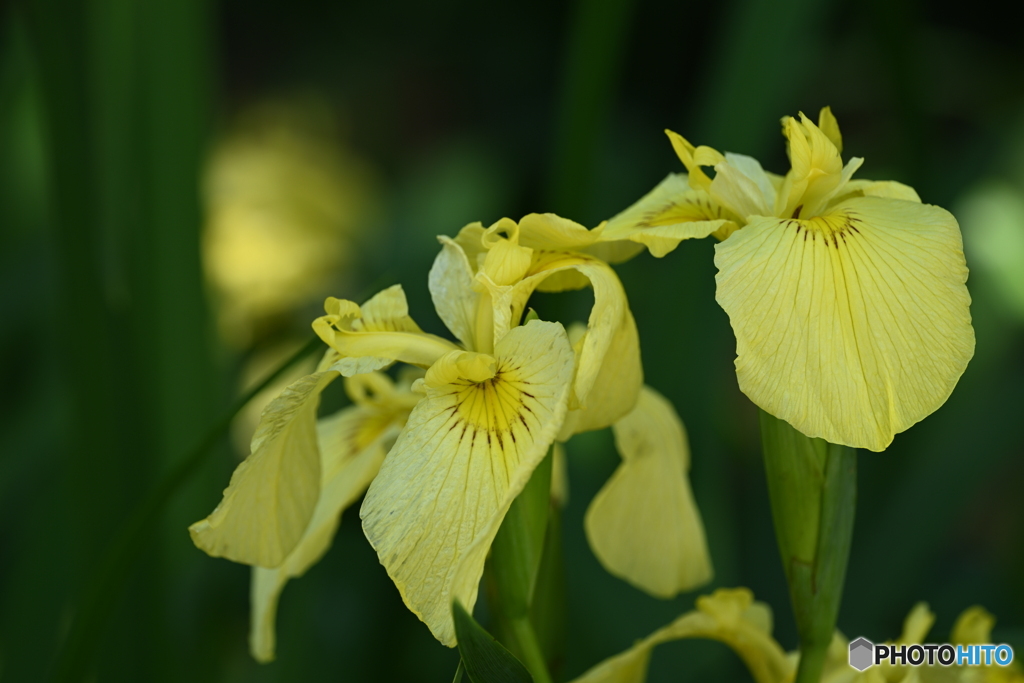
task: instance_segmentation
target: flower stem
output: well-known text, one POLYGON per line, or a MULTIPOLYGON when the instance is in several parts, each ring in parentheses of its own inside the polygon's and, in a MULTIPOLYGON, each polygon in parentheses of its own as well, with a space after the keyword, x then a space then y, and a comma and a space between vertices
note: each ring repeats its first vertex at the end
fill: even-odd
POLYGON ((820 679, 826 655, 836 625, 849 554, 856 503, 856 454, 854 449, 807 437, 785 422, 762 411, 760 419, 765 465, 776 535, 786 575, 799 636, 801 657, 796 679, 797 683, 817 683, 820 679))
POLYGON ((552 683, 552 679, 547 669, 546 661, 533 626, 528 616, 510 619, 508 623, 518 643, 520 652, 523 658, 524 663, 531 673, 535 683, 552 683))

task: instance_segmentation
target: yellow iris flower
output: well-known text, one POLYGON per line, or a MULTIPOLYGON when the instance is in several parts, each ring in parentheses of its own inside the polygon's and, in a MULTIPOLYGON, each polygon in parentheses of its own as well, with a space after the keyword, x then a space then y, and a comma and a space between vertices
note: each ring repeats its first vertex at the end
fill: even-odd
POLYGON ((765 172, 754 158, 695 146, 668 130, 673 146, 689 173, 672 175, 637 203, 608 222, 602 233, 661 234, 716 237, 717 299, 728 314, 737 340, 736 370, 741 390, 765 411, 787 421, 804 434, 839 444, 882 451, 896 435, 930 414, 945 402, 972 356, 974 346, 961 235, 956 219, 943 208, 922 204, 914 189, 899 183, 851 179, 863 159, 842 162, 840 129, 829 108, 824 108, 817 125, 803 115, 782 120, 792 168, 784 177, 765 172), (714 167, 713 180, 702 168, 714 167))
MULTIPOLYGON (((743 660, 756 683, 789 683, 794 680, 799 662, 799 652, 786 653, 772 636, 773 619, 770 606, 755 600, 749 588, 718 589, 711 595, 697 598, 696 608, 638 642, 631 648, 600 663, 575 679, 572 683, 644 683, 653 647, 659 644, 686 638, 712 639, 725 643, 743 660)), ((940 683, 946 681, 961 681, 965 683, 1023 683, 1024 675, 1016 662, 1008 667, 921 666, 917 667, 880 665, 859 672, 848 665, 849 641, 837 631, 829 648, 821 683, 940 683)), ((954 644, 990 643, 994 617, 982 608, 975 606, 964 611, 955 623, 950 641, 954 644)), ((899 644, 924 643, 935 618, 925 603, 918 603, 906 618, 899 644)))
POLYGON ((656 594, 669 596, 711 578, 702 526, 686 478, 689 457, 681 424, 668 402, 642 385, 637 331, 620 282, 606 262, 581 251, 543 248, 539 242, 547 231, 586 229, 558 217, 531 215, 518 224, 506 218, 485 230, 479 223, 466 227, 456 239, 445 238, 428 280, 437 313, 461 344, 423 332, 410 317, 401 286, 386 289, 362 305, 332 298, 312 327, 332 349, 315 373, 296 381, 266 409, 249 457, 238 468, 214 513, 189 528, 195 544, 208 553, 254 566, 253 652, 259 660, 273 657, 273 608, 286 579, 301 574, 324 553, 341 511, 368 488, 360 513, 365 533, 408 606, 444 645, 456 644, 450 606, 456 598, 471 611, 488 551, 508 508, 557 438, 614 424, 624 462, 588 513, 587 530, 596 551, 611 571, 656 594), (574 330, 572 342, 560 324, 534 320, 518 325, 533 290, 558 291, 590 285, 595 299, 587 327, 574 330), (320 392, 337 377, 345 375, 357 407, 332 432, 315 418, 320 392), (426 371, 409 389, 387 389, 380 371, 398 361, 426 371), (339 481, 337 457, 350 463, 339 481), (380 462, 390 438, 395 444, 380 462))

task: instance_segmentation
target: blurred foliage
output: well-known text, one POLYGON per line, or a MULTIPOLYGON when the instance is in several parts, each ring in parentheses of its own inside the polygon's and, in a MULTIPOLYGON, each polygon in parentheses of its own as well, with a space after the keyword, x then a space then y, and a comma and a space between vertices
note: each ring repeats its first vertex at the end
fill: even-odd
MULTIPOLYGON (((840 120, 848 153, 866 158, 860 177, 901 180, 962 218, 978 352, 946 407, 897 439, 885 454, 860 453, 860 498, 840 627, 846 634, 881 637, 896 632, 911 605, 925 599, 940 616, 933 633, 949 633, 952 616, 978 602, 998 616, 995 637, 1024 648, 1024 319, 1021 308, 1024 226, 1024 50, 1014 22, 995 8, 938 3, 733 0, 719 4, 616 0, 479 5, 460 0, 426 4, 176 0, 18 0, 0 5, 0 371, 4 388, 0 421, 0 638, 0 681, 45 680, 107 546, 136 505, 216 420, 269 348, 307 332, 317 301, 328 295, 356 298, 398 281, 405 285, 412 310, 429 310, 426 276, 439 233, 453 234, 466 223, 552 210, 592 226, 623 208, 679 166, 661 131, 670 126, 695 142, 762 157, 773 172, 784 167, 778 117, 830 104, 840 120), (228 346, 213 333, 228 296, 207 300, 200 247, 217 239, 217 171, 207 177, 208 214, 202 218, 203 173, 254 140, 277 141, 291 158, 248 189, 257 202, 298 208, 265 211, 293 231, 261 274, 280 267, 309 277, 269 286, 276 311, 228 346), (259 131, 271 103, 298 91, 318 103, 304 123, 259 131), (299 267, 291 254, 300 243, 313 260, 299 267)), ((90 634, 85 658, 98 681, 452 680, 457 660, 406 610, 350 512, 326 558, 286 590, 280 607, 278 662, 258 666, 246 653, 248 568, 209 558, 193 548, 184 529, 214 506, 235 459, 224 446, 187 483, 151 534, 103 629, 90 634)), ((719 586, 746 585, 775 609, 777 639, 789 649, 797 642, 771 524, 754 408, 735 386, 733 333, 714 299, 713 243, 701 240, 657 262, 645 255, 619 267, 639 327, 649 383, 673 401, 690 432, 693 489, 707 526, 719 586)), ((581 521, 588 502, 618 463, 607 431, 574 439, 567 452, 571 494, 562 525, 568 605, 566 679, 691 609, 694 594, 658 602, 605 573, 586 545, 581 521)), ((654 657, 650 680, 750 680, 734 654, 716 642, 666 644, 654 657)), ((533 304, 544 319, 582 318, 586 294, 575 300, 540 296, 533 304)), ((417 321, 429 331, 443 333, 437 319, 417 321)))

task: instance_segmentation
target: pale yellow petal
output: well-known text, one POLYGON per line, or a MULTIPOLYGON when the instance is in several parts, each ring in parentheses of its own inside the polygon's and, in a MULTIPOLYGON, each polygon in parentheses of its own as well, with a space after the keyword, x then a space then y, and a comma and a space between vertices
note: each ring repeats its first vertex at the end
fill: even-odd
POLYGON ((278 568, 254 567, 252 571, 251 602, 250 650, 256 661, 269 662, 275 658, 275 623, 278 600, 288 580, 301 576, 326 553, 330 546, 344 510, 361 496, 377 472, 386 453, 386 445, 397 433, 405 418, 405 412, 355 406, 318 421, 317 430, 322 460, 322 484, 320 496, 309 524, 301 540, 278 568))
POLYGON ((711 180, 700 166, 714 166, 722 160, 722 155, 712 148, 703 146, 695 148, 691 143, 678 134, 670 130, 665 131, 677 155, 687 169, 689 175, 688 180, 690 186, 695 189, 708 190, 711 180))
POLYGON ((399 284, 377 294, 362 306, 350 301, 328 298, 325 302, 326 315, 316 319, 311 327, 326 344, 339 353, 340 359, 334 368, 346 376, 377 370, 394 361, 400 361, 426 368, 447 352, 458 348, 455 344, 440 337, 422 332, 409 316, 404 292, 399 284))
POLYGON ((786 421, 805 434, 835 443, 881 451, 899 434, 943 405, 973 354, 974 336, 969 313, 970 298, 964 283, 967 276, 959 229, 953 216, 939 207, 865 196, 842 203, 828 216, 799 221, 759 218, 716 247, 717 299, 729 316, 737 341, 736 369, 741 390, 764 410, 786 421))
POLYGON ((995 624, 995 617, 981 606, 974 606, 964 611, 957 619, 951 633, 951 642, 955 644, 986 644, 991 643, 991 631, 995 624))
POLYGON ((314 512, 320 492, 321 462, 316 433, 316 411, 322 389, 339 375, 334 370, 305 376, 291 385, 265 409, 251 444, 251 453, 236 469, 220 503, 210 516, 190 526, 189 531, 195 545, 212 556, 252 565, 272 568, 280 565, 299 542, 314 512))
POLYGON ((818 127, 827 138, 835 145, 837 152, 841 154, 843 149, 842 138, 837 120, 829 107, 827 106, 821 109, 819 114, 818 127))
POLYGON ((575 222, 550 213, 544 214, 533 213, 523 217, 519 223, 519 243, 524 246, 539 250, 579 250, 594 244, 604 231, 602 225, 592 231, 575 222))
POLYGON ((641 391, 634 410, 614 426, 615 440, 623 462, 593 500, 585 516, 585 528, 591 547, 602 564, 610 573, 657 597, 670 598, 682 591, 694 589, 712 579, 712 568, 701 519, 693 498, 688 479, 689 451, 683 426, 671 403, 646 385, 641 391))
MULTIPOLYGON (((549 282, 572 288, 589 284, 594 289, 594 303, 588 319, 588 333, 580 353, 573 394, 580 405, 585 405, 605 362, 610 362, 608 351, 616 337, 622 332, 628 305, 624 290, 614 270, 603 261, 579 252, 537 251, 527 277, 516 285, 500 287, 481 274, 477 276, 479 282, 488 289, 492 301, 494 320, 494 337, 497 341, 521 318, 528 300, 535 290, 556 291, 549 282), (565 276, 571 272, 571 279, 565 276)), ((622 360, 632 366, 636 357, 631 355, 622 360)), ((624 401, 629 402, 635 399, 635 394, 625 396, 624 401)))
POLYGON ((928 607, 927 603, 919 602, 913 608, 904 621, 902 634, 899 642, 907 644, 926 643, 926 637, 934 622, 935 616, 928 607))
POLYGON ((438 315, 451 332, 468 348, 477 349, 475 338, 476 330, 475 322, 480 298, 480 293, 474 289, 474 270, 462 246, 448 237, 439 236, 442 247, 434 262, 429 274, 429 288, 434 305, 438 315))
POLYGON ((584 356, 585 336, 578 345, 579 363, 596 363, 598 367, 597 376, 583 406, 572 405, 559 435, 559 441, 567 441, 572 435, 608 427, 632 411, 637 403, 637 397, 643 382, 643 370, 640 356, 639 339, 635 321, 627 307, 619 329, 613 337, 605 353, 604 359, 596 359, 592 354, 584 356))
POLYGON ((675 249, 682 240, 706 237, 722 227, 728 220, 721 209, 704 191, 692 189, 687 182, 687 176, 683 174, 670 174, 650 192, 631 206, 608 221, 600 238, 601 243, 630 241, 646 246, 654 256, 661 257, 675 249))
POLYGON ((626 651, 599 664, 574 681, 574 683, 642 683, 645 679, 651 649, 658 644, 685 638, 704 638, 717 640, 726 644, 742 658, 757 683, 783 683, 792 679, 795 672, 785 653, 771 635, 771 612, 767 605, 754 601, 751 592, 744 588, 732 589, 718 589, 712 595, 698 598, 696 609, 683 615, 667 626, 655 632, 626 651))
POLYGON ((711 200, 719 207, 724 207, 743 220, 752 215, 765 216, 772 215, 776 199, 775 189, 769 177, 757 160, 747 156, 729 153, 724 161, 715 167, 716 175, 710 186, 709 192, 711 200))
POLYGON ((875 181, 859 179, 848 181, 842 190, 842 195, 855 195, 880 197, 917 202, 921 202, 919 195, 912 187, 895 181, 875 181))
POLYGON ((564 417, 573 368, 573 352, 560 324, 533 321, 512 330, 495 345, 496 374, 492 379, 477 384, 464 379, 440 388, 426 385, 426 395, 411 414, 407 424, 370 487, 361 509, 364 530, 408 607, 424 621, 439 640, 449 646, 456 644, 450 609, 455 598, 472 611, 487 550, 508 507, 546 453, 564 417))

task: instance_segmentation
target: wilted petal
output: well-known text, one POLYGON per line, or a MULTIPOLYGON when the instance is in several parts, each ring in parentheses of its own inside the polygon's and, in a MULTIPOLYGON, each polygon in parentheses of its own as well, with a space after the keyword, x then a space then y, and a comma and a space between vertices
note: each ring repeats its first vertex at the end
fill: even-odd
POLYGON ((712 569, 701 519, 693 498, 688 479, 689 451, 683 426, 671 403, 646 385, 641 391, 634 410, 614 425, 615 440, 623 461, 592 502, 585 518, 587 537, 594 552, 609 572, 657 597, 671 598, 681 591, 694 589, 712 579, 712 569))
POLYGON ((741 390, 756 404, 811 437, 821 437, 833 443, 882 451, 897 434, 932 413, 946 400, 972 356, 974 344, 960 231, 953 216, 939 207, 889 199, 866 197, 847 200, 827 215, 804 220, 758 218, 716 247, 717 299, 728 314, 737 339, 736 369, 741 390))
POLYGON ((495 377, 479 383, 462 380, 438 387, 425 383, 426 395, 409 416, 408 423, 369 489, 361 509, 364 531, 411 611, 421 618, 444 645, 455 645, 450 606, 455 598, 472 611, 486 554, 507 509, 545 455, 564 417, 573 369, 573 352, 560 324, 534 321, 512 330, 495 345, 495 377))
POLYGON ((189 531, 195 545, 212 556, 261 567, 278 567, 299 542, 314 512, 320 492, 321 462, 316 433, 316 415, 320 392, 339 375, 332 370, 305 376, 289 386, 265 408, 251 444, 251 453, 235 470, 221 502, 207 518, 191 525, 189 531))

